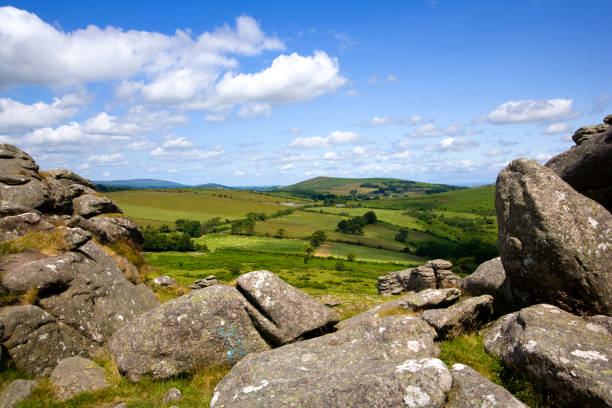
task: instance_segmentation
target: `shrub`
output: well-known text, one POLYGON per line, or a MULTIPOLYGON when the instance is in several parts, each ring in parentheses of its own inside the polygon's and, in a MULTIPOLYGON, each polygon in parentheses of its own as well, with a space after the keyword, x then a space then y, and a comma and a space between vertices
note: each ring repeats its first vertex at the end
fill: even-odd
POLYGON ((335 266, 335 270, 340 271, 344 271, 347 269, 346 266, 342 260, 337 260, 335 266))
POLYGON ((348 255, 347 253, 347 260, 351 262, 354 261, 355 261, 356 257, 357 256, 353 253, 349 253, 348 255))
POLYGON ((313 247, 317 247, 326 240, 327 240, 327 237, 324 231, 318 230, 312 234, 310 238, 310 242, 313 247))

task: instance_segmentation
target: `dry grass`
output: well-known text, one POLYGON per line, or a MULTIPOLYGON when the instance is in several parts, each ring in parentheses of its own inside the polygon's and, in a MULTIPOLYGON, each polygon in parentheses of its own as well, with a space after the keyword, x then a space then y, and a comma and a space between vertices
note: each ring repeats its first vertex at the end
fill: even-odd
POLYGON ((422 311, 420 311, 410 310, 400 306, 384 310, 378 313, 378 316, 382 318, 383 317, 395 315, 405 315, 407 316, 418 315, 422 314, 422 311))
POLYGON ((146 265, 146 261, 140 252, 139 247, 130 241, 125 240, 123 241, 118 241, 107 246, 102 246, 103 250, 111 257, 132 283, 137 284, 145 283, 150 268, 146 265))
POLYGON ((35 304, 38 299, 39 289, 33 286, 20 296, 20 300, 22 305, 31 305, 35 304))
POLYGON ((65 238, 66 230, 57 228, 51 231, 33 232, 28 232, 22 237, 0 244, 0 254, 6 254, 22 252, 28 250, 37 250, 48 256, 56 256, 60 253, 67 251, 69 248, 65 238))

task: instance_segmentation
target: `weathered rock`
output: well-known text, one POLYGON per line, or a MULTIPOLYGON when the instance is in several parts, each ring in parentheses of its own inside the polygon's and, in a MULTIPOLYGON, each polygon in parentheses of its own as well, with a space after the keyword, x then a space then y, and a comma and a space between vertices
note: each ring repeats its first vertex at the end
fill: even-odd
POLYGON ((60 361, 51 374, 51 381, 57 392, 56 393, 60 400, 67 400, 83 392, 92 392, 104 389, 111 385, 107 382, 106 383, 104 370, 91 360, 80 357, 70 357, 60 361))
POLYGON ((397 273, 391 273, 387 275, 379 276, 377 286, 378 294, 383 295, 399 294, 404 292, 404 286, 400 280, 397 273))
POLYGON ((47 176, 44 178, 56 180, 60 182, 65 186, 69 186, 75 184, 84 186, 93 190, 96 189, 95 185, 88 180, 69 170, 65 169, 53 169, 45 172, 47 176))
POLYGON ((256 407, 382 407, 406 406, 444 407, 445 395, 451 388, 452 379, 446 366, 439 360, 431 357, 437 356, 438 351, 433 341, 434 331, 422 319, 411 316, 388 316, 375 321, 368 321, 344 330, 313 339, 291 344, 268 351, 249 355, 234 366, 227 376, 223 378, 214 391, 210 408, 239 407, 243 408, 256 407))
POLYGON ((554 157, 547 162, 546 166, 556 173, 577 191, 603 205, 608 211, 612 211, 612 168, 609 164, 612 160, 612 125, 605 132, 594 134, 587 140, 569 150, 554 157))
POLYGON ((85 194, 73 199, 74 214, 79 215, 85 218, 90 218, 94 216, 106 213, 120 213, 122 212, 116 204, 111 200, 105 197, 92 194, 85 194))
POLYGON ((12 240, 16 239, 24 235, 28 232, 37 231, 48 231, 54 229, 53 225, 48 222, 37 212, 28 212, 17 215, 7 216, 0 218, 0 242, 12 240))
POLYGON ((435 329, 438 334, 438 339, 451 339, 457 337, 463 333, 475 330, 479 328, 490 320, 493 314, 493 298, 489 295, 483 295, 478 297, 474 297, 466 299, 447 308, 426 310, 423 314, 423 319, 429 323, 435 329))
POLYGON ((527 408, 527 406, 517 399, 507 390, 484 377, 470 367, 462 364, 454 364, 451 369, 451 373, 453 378, 453 385, 450 393, 448 397, 448 402, 445 408, 527 408))
POLYGON ((574 134, 571 139, 577 144, 575 145, 580 145, 594 136, 605 132, 609 128, 609 124, 605 123, 603 124, 588 126, 580 127, 574 134))
POLYGON ((150 289, 136 286, 130 283, 114 261, 94 241, 89 241, 78 249, 80 253, 70 252, 54 257, 45 258, 24 264, 8 265, 0 281, 4 287, 14 293, 22 293, 33 287, 38 290, 38 304, 60 322, 70 326, 88 339, 101 345, 109 339, 119 327, 159 303, 150 289))
POLYGON ((12 216, 17 215, 23 214, 29 212, 33 212, 37 213, 39 212, 30 208, 13 203, 9 202, 4 202, 0 202, 0 217, 12 216))
POLYGON ((56 320, 53 316, 36 306, 32 305, 25 306, 9 306, 0 310, 0 319, 3 323, 4 332, 0 340, 7 349, 10 356, 17 368, 32 376, 42 376, 49 375, 51 371, 62 358, 80 355, 87 355, 94 350, 93 344, 74 329, 56 320))
POLYGON ((436 270, 436 284, 438 288, 460 288, 462 283, 463 278, 456 275, 450 270, 436 270))
POLYGON ((326 295, 321 297, 321 301, 325 306, 330 307, 334 307, 342 305, 342 301, 336 298, 326 295))
POLYGON ((37 387, 38 382, 35 380, 25 380, 19 379, 11 382, 0 396, 0 408, 12 408, 21 402, 27 400, 31 396, 33 389, 37 387))
POLYGON ((170 402, 177 401, 181 401, 183 397, 182 393, 179 389, 175 388, 170 388, 166 393, 163 398, 163 404, 167 404, 170 402))
POLYGON ((578 193, 549 169, 532 160, 518 159, 510 163, 498 176, 496 190, 496 205, 499 228, 498 245, 504 268, 512 285, 523 294, 518 303, 525 305, 543 302, 555 304, 566 310, 578 313, 601 314, 612 314, 612 276, 607 269, 612 263, 612 214, 600 205, 578 193))
POLYGON ((195 291, 166 303, 138 317, 119 330, 110 342, 111 353, 116 357, 118 368, 131 381, 135 382, 147 374, 160 379, 168 378, 174 375, 193 372, 202 365, 233 364, 249 353, 266 350, 268 346, 255 329, 247 311, 250 306, 235 288, 223 285, 215 285, 208 288, 195 291))
POLYGON ((335 326, 339 329, 343 329, 374 319, 379 319, 381 314, 393 313, 396 309, 400 315, 403 312, 415 312, 432 308, 449 306, 459 299, 461 292, 455 288, 448 288, 446 289, 430 289, 416 293, 407 294, 398 299, 380 304, 371 309, 361 313, 348 319, 343 320, 335 326))
POLYGON ((424 266, 431 268, 435 270, 450 270, 453 266, 451 262, 443 259, 435 259, 433 260, 427 261, 424 266))
POLYGON ((69 250, 74 250, 82 246, 92 238, 92 234, 89 232, 79 228, 69 228, 61 227, 65 229, 65 240, 69 250))
POLYGON ((104 243, 110 243, 125 240, 130 240, 139 245, 142 245, 144 238, 140 229, 131 219, 125 216, 116 216, 99 215, 87 220, 81 217, 73 217, 70 221, 71 226, 77 226, 92 232, 104 243))
POLYGON ((214 275, 211 275, 203 279, 196 280, 190 287, 192 289, 200 289, 205 288, 211 286, 220 284, 220 283, 214 275))
POLYGON ((493 308, 496 314, 504 314, 516 310, 513 291, 515 291, 507 277, 500 256, 483 263, 470 275, 463 279, 461 286, 462 290, 470 295, 475 296, 483 295, 487 294, 493 296, 494 300, 493 308))
POLYGON ((155 277, 152 282, 154 283, 152 284, 156 286, 169 287, 173 287, 178 286, 178 282, 173 278, 170 276, 158 276, 160 277, 155 277))
POLYGON ((6 144, 0 144, 0 200, 11 204, 44 211, 50 209, 52 205, 49 187, 42 181, 38 171, 38 167, 32 158, 26 153, 14 146, 6 144))
POLYGON ((587 315, 586 320, 592 323, 598 324, 604 328, 612 335, 612 317, 603 315, 596 315, 594 316, 588 316, 587 315))
POLYGON ((426 266, 420 266, 416 268, 407 269, 391 273, 385 276, 378 278, 378 290, 379 294, 396 294, 413 291, 418 292, 427 289, 436 289, 436 276, 433 268, 426 266))
POLYGON ((558 406, 605 407, 612 405, 612 342, 609 334, 603 333, 600 326, 585 321, 552 305, 542 304, 526 308, 501 318, 486 331, 484 340, 485 350, 500 356, 504 364, 512 368, 527 371, 541 381, 548 389, 558 406))
POLYGON ((307 337, 313 332, 320 334, 330 331, 331 327, 339 321, 339 317, 335 312, 304 292, 288 284, 271 272, 264 270, 250 272, 239 277, 236 282, 237 288, 256 309, 262 314, 264 319, 251 315, 261 334, 269 341, 276 345, 286 344, 303 336, 307 337))

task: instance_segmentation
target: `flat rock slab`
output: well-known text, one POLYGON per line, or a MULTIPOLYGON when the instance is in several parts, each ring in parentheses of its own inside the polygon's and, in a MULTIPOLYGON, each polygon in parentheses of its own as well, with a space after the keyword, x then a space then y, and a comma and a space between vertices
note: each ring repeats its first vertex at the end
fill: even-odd
POLYGON ((498 319, 485 333, 484 345, 487 352, 499 355, 506 366, 528 371, 545 385, 559 406, 594 407, 603 407, 612 406, 612 338, 601 326, 591 323, 551 305, 541 304, 526 308, 498 319))
POLYGON ((105 381, 105 371, 91 360, 80 357, 71 357, 60 361, 53 371, 50 378, 53 385, 60 400, 67 400, 83 392, 92 392, 104 389, 111 385, 105 381))
POLYGON ((149 375, 157 379, 163 379, 183 373, 192 373, 202 365, 233 364, 249 353, 267 350, 269 347, 257 331, 249 315, 248 308, 252 308, 235 288, 224 285, 215 285, 208 288, 201 289, 167 302, 156 308, 137 317, 118 331, 109 344, 111 353, 115 356, 119 370, 123 374, 132 382, 139 381, 142 376, 149 375))
POLYGON ((460 290, 455 288, 449 288, 445 289, 428 289, 420 292, 407 294, 395 300, 380 304, 371 309, 345 320, 339 322, 336 326, 339 330, 373 319, 379 318, 379 314, 393 313, 393 310, 397 310, 399 315, 402 312, 415 312, 426 309, 438 307, 446 307, 458 300, 461 294, 460 290))
POLYGON ((21 402, 27 400, 31 396, 33 389, 37 387, 38 382, 35 380, 23 380, 19 379, 11 382, 0 396, 0 408, 12 408, 21 402))
POLYGON ((481 295, 483 296, 468 298, 445 309, 434 309, 428 310, 423 313, 423 319, 429 323, 437 331, 439 340, 456 338, 463 333, 476 330, 484 324, 490 321, 493 314, 493 297, 489 295, 481 295))
POLYGON ((493 383, 470 367, 462 364, 454 364, 451 369, 451 373, 453 378, 453 385, 450 393, 448 397, 448 402, 445 408, 527 408, 529 407, 516 398, 508 391, 502 387, 493 383))
POLYGON ((251 354, 235 365, 216 387, 211 404, 211 408, 248 407, 390 407, 397 406, 444 407, 445 396, 452 384, 452 378, 444 363, 434 357, 438 355, 438 350, 433 341, 434 331, 422 319, 412 316, 388 316, 374 321, 367 321, 338 332, 305 341, 294 343, 261 353, 251 354))
POLYGON ((250 272, 239 277, 236 282, 237 288, 246 298, 266 319, 258 324, 260 332, 270 341, 276 345, 286 344, 314 331, 324 335, 339 319, 337 313, 324 305, 308 294, 288 284, 271 272, 263 270, 250 272))
POLYGON ((553 304, 576 314, 612 314, 612 275, 609 270, 612 260, 612 214, 599 204, 577 192, 554 172, 533 160, 519 159, 513 161, 498 175, 496 187, 496 208, 499 227, 498 245, 505 272, 513 285, 524 295, 521 301, 522 306, 541 303, 553 304))

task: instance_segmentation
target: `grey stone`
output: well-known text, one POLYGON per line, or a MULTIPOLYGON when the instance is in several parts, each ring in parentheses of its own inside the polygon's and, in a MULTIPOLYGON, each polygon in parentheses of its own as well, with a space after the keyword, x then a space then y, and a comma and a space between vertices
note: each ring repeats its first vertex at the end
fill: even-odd
POLYGON ((169 402, 180 401, 181 401, 183 397, 182 393, 179 389, 175 388, 170 388, 166 393, 163 398, 163 404, 168 404, 169 402))
POLYGON ((450 270, 440 269, 442 270, 435 270, 436 278, 436 282, 437 288, 461 288, 463 278, 456 275, 450 270))
POLYGON ((178 282, 173 278, 169 276, 158 276, 160 277, 155 277, 152 281, 153 285, 155 286, 170 287, 174 287, 178 285, 178 282))
POLYGON ((249 355, 234 366, 215 388, 210 408, 242 407, 323 407, 327 408, 346 407, 386 407, 405 406, 444 407, 446 393, 451 389, 452 379, 444 363, 434 357, 439 353, 433 341, 434 331, 422 319, 412 316, 388 316, 382 319, 367 321, 338 332, 308 340, 287 345, 268 351, 249 355))
POLYGON ((423 319, 433 326, 438 334, 438 339, 451 339, 457 337, 463 333, 476 330, 489 321, 493 314, 493 298, 489 295, 483 295, 478 297, 474 297, 466 299, 447 308, 426 310, 423 314, 423 319))
POLYGON ((424 266, 418 266, 420 267, 393 272, 387 275, 378 278, 378 291, 380 295, 391 294, 395 294, 413 291, 418 292, 427 289, 435 289, 437 286, 436 279, 436 275, 432 267, 424 266))
POLYGON ((484 344, 486 352, 499 355, 505 365, 518 370, 525 370, 535 377, 546 387, 557 406, 605 407, 612 405, 612 342, 609 334, 603 332, 600 326, 585 321, 552 305, 542 304, 526 308, 498 319, 485 333, 484 344))
POLYGON ((0 218, 0 242, 12 240, 19 238, 29 232, 38 231, 50 231, 55 227, 45 220, 40 213, 33 211, 20 214, 19 215, 7 216, 0 218))
POLYGON ((514 296, 520 298, 520 295, 513 295, 517 290, 512 285, 507 277, 500 256, 483 263, 470 275, 463 279, 461 289, 466 293, 473 296, 485 295, 486 294, 493 296, 494 300, 493 308, 496 314, 504 314, 516 310, 514 296))
POLYGON ((65 169, 53 169, 45 172, 48 179, 53 179, 62 182, 65 186, 69 186, 73 184, 82 185, 91 189, 95 191, 95 185, 88 180, 69 170, 65 169))
POLYGON ((263 270, 250 272, 239 277, 236 282, 238 289, 262 316, 251 315, 261 334, 269 341, 276 345, 280 345, 294 341, 315 331, 319 334, 329 331, 334 324, 339 321, 339 317, 335 312, 304 292, 288 284, 270 271, 263 270))
POLYGON ((443 259, 433 259, 435 260, 426 261, 425 266, 431 268, 435 270, 450 270, 453 266, 451 262, 443 259))
POLYGON ((31 209, 31 208, 8 202, 0 202, 0 216, 2 217, 18 215, 23 214, 28 212, 32 212, 39 213, 36 211, 31 209))
POLYGON ((586 316, 585 319, 589 322, 594 323, 606 329, 608 333, 612 335, 612 317, 603 315, 596 315, 592 316, 586 316))
POLYGON ((81 217, 79 218, 73 217, 70 222, 77 226, 86 225, 82 228, 93 232, 99 239, 102 243, 111 243, 123 240, 130 240, 139 245, 142 245, 144 238, 140 229, 128 216, 116 216, 99 215, 87 220, 81 217))
POLYGON ((53 371, 50 378, 57 395, 60 400, 66 400, 84 392, 92 392, 104 389, 111 385, 105 380, 105 374, 104 370, 91 360, 80 357, 70 357, 60 361, 53 371))
POLYGON ((510 163, 498 176, 496 190, 496 205, 499 228, 498 245, 504 269, 513 286, 521 292, 520 305, 526 305, 544 302, 555 304, 564 309, 575 313, 600 314, 612 314, 612 276, 607 269, 612 263, 612 214, 596 202, 576 192, 554 172, 532 160, 518 159, 510 163))
POLYGON ((82 246, 92 238, 92 234, 91 233, 80 228, 68 228, 62 227, 66 230, 65 236, 65 240, 68 246, 68 249, 72 251, 82 246))
POLYGON ((573 134, 572 139, 576 144, 576 145, 580 145, 594 136, 605 132, 609 128, 609 124, 605 123, 603 124, 588 126, 581 127, 573 134))
POLYGON ((462 364, 454 364, 451 369, 451 373, 453 378, 453 385, 448 397, 448 401, 445 408, 527 408, 528 406, 524 404, 516 398, 508 391, 502 387, 493 383, 470 367, 462 364))
POLYGON ((345 320, 339 322, 336 326, 340 330, 367 321, 380 318, 379 314, 385 314, 396 309, 400 313, 404 312, 409 313, 432 308, 449 306, 459 299, 461 292, 455 288, 449 288, 445 289, 430 289, 416 293, 411 293, 403 296, 395 300, 380 304, 371 309, 345 320))
POLYGON ((220 284, 220 283, 214 275, 211 275, 203 279, 196 280, 190 287, 192 289, 200 289, 205 288, 211 286, 220 284))
POLYGON ((595 134, 579 145, 550 159, 546 165, 577 191, 604 206, 608 211, 612 211, 612 167, 610 163, 612 159, 612 126, 609 126, 605 132, 595 134))
POLYGON ((0 396, 0 408, 12 408, 21 402, 30 398, 33 390, 37 386, 38 382, 35 380, 25 380, 19 379, 11 382, 0 396))
POLYGON ((79 215, 85 218, 90 218, 94 216, 106 213, 120 213, 122 212, 116 204, 111 200, 105 197, 92 194, 85 194, 73 199, 74 214, 79 215))
POLYGON ((150 375, 155 378, 164 379, 182 373, 192 373, 202 365, 233 364, 249 353, 266 350, 268 346, 258 333, 249 316, 247 309, 251 307, 235 288, 223 285, 215 285, 208 288, 195 291, 167 302, 156 308, 139 316, 117 331, 110 343, 110 351, 115 356, 119 370, 132 382, 137 382, 145 375, 150 375))
POLYGON ((34 161, 29 155, 13 145, 4 144, 0 144, 0 200, 15 205, 43 211, 50 209, 52 206, 52 201, 49 187, 42 181, 38 171, 38 167, 34 161))
POLYGON ((94 351, 94 345, 77 331, 58 321, 50 314, 38 307, 33 305, 24 306, 9 306, 0 310, 0 319, 3 323, 4 331, 1 341, 17 368, 32 376, 44 376, 49 375, 60 359, 78 355, 87 355, 94 351))

